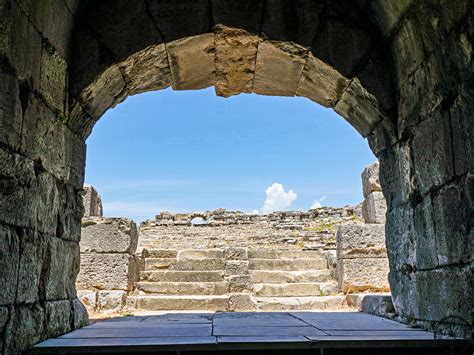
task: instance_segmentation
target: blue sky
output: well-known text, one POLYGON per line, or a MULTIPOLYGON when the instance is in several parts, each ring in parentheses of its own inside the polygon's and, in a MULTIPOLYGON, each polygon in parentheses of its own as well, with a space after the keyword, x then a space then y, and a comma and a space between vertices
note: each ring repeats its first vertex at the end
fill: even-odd
POLYGON ((215 96, 214 88, 196 91, 174 91, 170 89, 133 96, 105 114, 97 124, 87 142, 86 183, 94 185, 102 196, 105 216, 128 216, 139 222, 165 210, 174 212, 210 210, 221 207, 246 211, 280 209, 308 209, 316 200, 327 206, 354 205, 362 200, 360 173, 365 166, 376 160, 366 141, 343 119, 330 109, 326 109, 304 98, 295 97, 291 98, 262 96, 252 94, 235 96, 226 99, 215 96))

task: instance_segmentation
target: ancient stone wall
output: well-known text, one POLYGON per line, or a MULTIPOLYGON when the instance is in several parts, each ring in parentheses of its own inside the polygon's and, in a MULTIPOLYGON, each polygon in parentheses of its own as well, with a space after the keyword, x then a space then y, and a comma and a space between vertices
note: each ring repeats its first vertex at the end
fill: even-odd
POLYGON ((83 218, 82 223, 82 238, 80 244, 81 255, 80 270, 77 279, 76 286, 79 298, 90 312, 103 311, 120 312, 126 304, 128 293, 134 289, 134 283, 139 279, 140 259, 135 254, 137 248, 138 234, 136 225, 132 220, 125 218, 109 218, 92 216, 83 218))
POLYGON ((377 162, 365 168, 362 174, 362 181, 364 200, 362 204, 362 214, 364 218, 365 224, 347 223, 341 225, 337 232, 337 270, 339 287, 345 293, 371 290, 372 291, 389 291, 388 276, 389 270, 385 238, 385 224, 386 204, 379 181, 379 164, 377 162))
POLYGON ((336 251, 336 231, 340 224, 349 221, 361 222, 362 220, 354 214, 354 208, 347 206, 340 208, 325 207, 307 211, 298 211, 276 212, 266 215, 258 215, 220 209, 214 211, 172 214, 168 212, 163 212, 156 216, 156 220, 148 220, 140 224, 140 235, 139 248, 165 248, 178 249, 201 248, 223 248, 227 246, 256 247, 266 246, 281 249, 299 249, 336 251), (196 224, 192 223, 195 218, 202 218, 203 222, 196 224))

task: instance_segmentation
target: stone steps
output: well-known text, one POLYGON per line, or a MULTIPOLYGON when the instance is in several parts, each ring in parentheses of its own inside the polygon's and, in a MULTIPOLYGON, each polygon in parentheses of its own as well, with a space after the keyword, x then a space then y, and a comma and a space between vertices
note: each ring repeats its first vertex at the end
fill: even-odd
POLYGON ((203 271, 210 270, 215 271, 220 270, 224 270, 225 264, 224 259, 210 258, 180 258, 145 258, 145 270, 148 271, 163 269, 167 269, 181 271, 203 271))
POLYGON ((332 270, 327 269, 325 270, 295 271, 279 271, 257 270, 252 270, 248 272, 252 275, 253 281, 255 283, 287 283, 322 282, 326 282, 334 279, 332 270))
POLYGON ((278 251, 280 250, 266 249, 248 249, 248 259, 271 259, 288 258, 292 258, 297 259, 301 258, 305 259, 310 258, 320 258, 325 256, 321 252, 317 251, 288 250, 284 250, 278 251))
POLYGON ((229 304, 229 295, 215 295, 211 296, 207 295, 194 295, 188 296, 166 295, 147 295, 145 296, 133 296, 136 300, 137 308, 144 310, 196 310, 219 311, 223 311, 228 310, 229 304))
POLYGON ((279 310, 283 311, 288 310, 313 310, 336 309, 341 306, 345 299, 345 296, 315 296, 311 297, 255 297, 256 306, 258 310, 265 311, 275 311, 279 310))
POLYGON ((223 295, 229 292, 229 283, 225 282, 138 282, 136 284, 136 288, 140 293, 153 294, 160 295, 158 294, 179 295, 223 295))
POLYGON ((159 282, 223 282, 224 273, 221 271, 186 271, 164 270, 158 271, 142 271, 140 274, 140 281, 159 282))
POLYGON ((307 283, 267 284, 262 283, 253 285, 253 294, 258 297, 291 297, 314 296, 326 296, 338 293, 337 283, 331 282, 319 283, 314 282, 310 283, 307 283))
POLYGON ((326 258, 321 257, 319 258, 293 259, 249 259, 249 270, 276 270, 287 271, 310 270, 321 270, 328 269, 328 262, 326 258))

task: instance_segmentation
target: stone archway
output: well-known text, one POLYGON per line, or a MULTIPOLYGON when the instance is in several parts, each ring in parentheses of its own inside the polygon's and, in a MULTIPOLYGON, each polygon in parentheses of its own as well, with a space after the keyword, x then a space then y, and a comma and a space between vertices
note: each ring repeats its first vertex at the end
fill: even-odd
POLYGON ((422 2, 413 0, 389 3, 377 0, 339 1, 197 1, 60 1, 27 3, 14 0, 0 1, 0 77, 0 156, 0 243, 1 267, 0 316, 1 342, 6 349, 23 349, 40 340, 80 327, 84 311, 75 297, 74 283, 78 267, 78 245, 82 212, 81 194, 85 162, 85 139, 103 113, 131 94, 173 86, 176 90, 197 89, 214 85, 218 95, 227 96, 244 92, 272 95, 303 96, 336 110, 366 138, 380 161, 381 180, 388 205, 387 240, 390 262, 390 280, 395 306, 402 317, 427 327, 448 315, 466 316, 472 309, 472 292, 473 122, 469 113, 473 103, 473 8, 468 0, 422 2))

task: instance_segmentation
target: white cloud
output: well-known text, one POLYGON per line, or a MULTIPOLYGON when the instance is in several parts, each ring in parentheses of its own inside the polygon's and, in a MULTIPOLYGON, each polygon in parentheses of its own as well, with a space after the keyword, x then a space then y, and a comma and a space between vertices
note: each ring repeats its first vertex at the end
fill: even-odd
POLYGON ((282 184, 274 183, 266 189, 266 198, 262 209, 262 213, 267 214, 276 211, 280 211, 288 209, 297 198, 297 194, 291 190, 285 192, 282 184))
POLYGON ((312 204, 310 208, 311 209, 316 209, 322 207, 322 203, 327 197, 328 196, 324 196, 319 199, 320 200, 315 200, 312 204))

